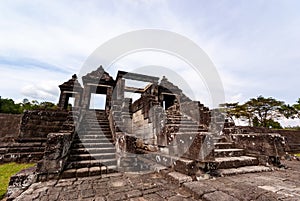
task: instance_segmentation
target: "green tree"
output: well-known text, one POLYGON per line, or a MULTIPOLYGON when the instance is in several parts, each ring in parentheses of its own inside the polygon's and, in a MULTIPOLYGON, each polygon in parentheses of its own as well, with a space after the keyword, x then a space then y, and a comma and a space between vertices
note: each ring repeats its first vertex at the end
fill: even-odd
POLYGON ((256 119, 257 117, 258 125, 262 127, 267 127, 268 125, 268 121, 272 120, 273 121, 278 118, 282 116, 281 110, 280 110, 284 104, 284 102, 283 101, 279 101, 271 97, 267 98, 262 97, 264 96, 260 96, 256 98, 252 98, 243 105, 245 111, 248 115, 249 123, 251 123, 255 117, 256 119))
POLYGON ((17 114, 22 113, 21 104, 15 104, 15 102, 11 99, 2 99, 1 97, 0 102, 1 102, 0 105, 1 106, 0 111, 2 113, 10 113, 17 114))
POLYGON ((227 117, 234 121, 234 119, 249 120, 249 114, 246 109, 244 105, 239 105, 238 101, 237 103, 228 103, 220 104, 221 110, 222 111, 226 114, 227 117))
POLYGON ((282 108, 279 108, 280 113, 286 118, 290 118, 293 119, 297 117, 298 113, 298 112, 294 106, 290 106, 289 104, 284 104, 280 107, 282 108))
POLYGON ((52 110, 54 110, 58 108, 57 105, 51 102, 43 102, 39 104, 39 109, 52 110))
POLYGON ((27 98, 23 99, 22 103, 16 103, 11 99, 4 99, 0 98, 0 113, 9 113, 18 114, 22 113, 26 110, 35 110, 39 109, 48 110, 54 110, 58 109, 57 105, 53 104, 55 103, 48 102, 44 102, 40 103, 36 100, 32 100, 31 103, 27 98))
POLYGON ((244 104, 232 103, 226 103, 221 105, 221 106, 228 116, 236 118, 244 121, 248 121, 249 126, 270 127, 274 127, 279 128, 282 126, 275 120, 283 116, 287 118, 291 118, 295 114, 295 110, 290 105, 285 105, 283 101, 279 101, 275 99, 270 97, 266 98, 262 96, 258 96, 257 98, 252 98, 244 104))
POLYGON ((254 126, 272 128, 282 128, 279 122, 276 121, 277 119, 282 117, 289 118, 300 118, 300 97, 297 102, 297 103, 292 106, 284 103, 283 101, 279 101, 271 97, 267 98, 262 97, 264 96, 260 96, 256 98, 252 98, 244 104, 234 103, 225 103, 220 105, 221 109, 227 114, 227 116, 233 120, 238 119, 245 121, 248 121, 249 126, 254 126))
POLYGON ((298 119, 299 117, 300 119, 300 97, 297 102, 297 103, 292 106, 296 111, 298 119))

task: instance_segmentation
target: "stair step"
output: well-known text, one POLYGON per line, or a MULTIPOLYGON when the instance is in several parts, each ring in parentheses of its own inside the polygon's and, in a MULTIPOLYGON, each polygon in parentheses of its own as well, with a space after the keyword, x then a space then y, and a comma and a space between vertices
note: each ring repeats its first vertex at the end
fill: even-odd
POLYGON ((112 140, 112 137, 110 136, 95 134, 93 135, 80 135, 80 139, 103 139, 112 140))
POLYGON ((177 123, 173 124, 175 123, 169 123, 167 124, 166 125, 166 126, 173 127, 173 126, 177 126, 185 128, 192 128, 192 127, 196 128, 200 128, 202 129, 206 127, 203 125, 199 125, 195 123, 191 124, 193 123, 189 124, 181 123, 175 124, 177 123))
POLYGON ((214 152, 215 157, 221 157, 236 156, 242 156, 244 153, 244 149, 237 149, 231 148, 233 149, 215 149, 214 152))
POLYGON ((85 118, 83 122, 84 123, 105 123, 103 122, 108 123, 110 122, 106 119, 108 118, 95 119, 97 118, 85 118))
POLYGON ((87 125, 80 125, 87 128, 95 128, 104 130, 109 129, 110 129, 110 126, 109 125, 105 125, 93 124, 92 125, 91 124, 87 125))
POLYGON ((74 143, 109 143, 113 144, 111 142, 112 138, 109 138, 103 137, 101 138, 80 138, 80 139, 78 138, 74 140, 74 143))
POLYGON ((29 161, 36 162, 42 159, 44 155, 44 152, 21 152, 17 153, 7 153, 1 156, 0 157, 0 161, 3 162, 11 162, 13 161, 23 163, 27 162, 28 163, 29 161))
POLYGON ((114 148, 115 146, 110 142, 106 141, 104 142, 100 142, 94 143, 90 142, 82 143, 77 143, 73 144, 73 146, 71 147, 76 148, 88 148, 86 149, 95 148, 104 148, 106 147, 111 148, 109 147, 114 148))
POLYGON ((194 125, 196 124, 197 126, 197 123, 191 120, 184 119, 180 119, 176 118, 177 119, 172 118, 168 118, 167 120, 167 124, 181 124, 194 125))
POLYGON ((228 140, 223 136, 214 136, 213 138, 215 142, 222 143, 228 143, 228 140))
POLYGON ((70 161, 76 161, 85 160, 104 159, 114 159, 116 157, 115 154, 116 153, 102 153, 100 154, 75 154, 70 156, 70 161))
POLYGON ((202 132, 207 131, 207 129, 195 128, 187 128, 179 127, 177 132, 189 133, 190 132, 202 132))
POLYGON ((46 142, 47 140, 47 138, 20 138, 15 141, 19 142, 46 142))
POLYGON ((80 131, 80 134, 83 135, 110 135, 111 137, 111 131, 104 131, 92 130, 94 131, 89 130, 87 131, 80 131))
POLYGON ((110 128, 103 128, 103 129, 99 127, 86 127, 89 129, 86 131, 101 131, 105 132, 106 131, 110 131, 110 128))
POLYGON ((216 171, 220 176, 227 176, 239 174, 253 173, 262 172, 268 172, 273 170, 269 167, 263 166, 247 166, 245 167, 234 168, 226 169, 220 169, 216 171))
POLYGON ((29 157, 33 157, 37 155, 42 155, 43 157, 44 153, 45 152, 17 152, 15 153, 6 153, 4 157, 10 157, 10 156, 14 158, 15 157, 25 156, 29 157))
POLYGON ((249 166, 258 165, 259 163, 258 159, 254 157, 246 156, 238 156, 234 157, 216 157, 214 162, 218 170, 219 169, 223 169, 236 168, 245 166, 249 166))
POLYGON ((223 149, 232 148, 233 144, 234 143, 228 142, 218 142, 214 143, 216 149, 223 149))
POLYGON ((111 165, 106 167, 105 166, 99 167, 83 168, 77 169, 70 169, 66 170, 62 173, 62 177, 63 179, 72 178, 78 178, 83 177, 96 176, 104 174, 114 173, 117 172, 117 166, 115 165, 111 165))
POLYGON ((11 153, 19 153, 30 152, 28 153, 33 152, 43 152, 45 149, 45 147, 33 147, 35 146, 29 147, 25 147, 19 146, 21 147, 12 147, 8 148, 8 152, 11 153))
POLYGON ((178 132, 171 133, 174 134, 177 136, 178 135, 196 135, 200 133, 206 133, 207 131, 208 130, 194 131, 183 131, 179 130, 178 132))
MULTIPOLYGON (((44 147, 46 143, 38 142, 23 142, 21 143, 15 142, 11 143, 4 143, 4 146, 2 146, 6 148, 9 147, 44 147)), ((0 147, 2 147, 1 145, 0 147)))
POLYGON ((115 165, 117 164, 117 160, 115 159, 104 159, 100 160, 85 160, 69 162, 68 163, 67 165, 68 169, 74 168, 79 169, 79 168, 83 168, 98 167, 106 165, 107 166, 111 165, 115 165))
POLYGON ((83 148, 71 149, 71 154, 83 154, 88 153, 92 154, 97 153, 115 153, 116 151, 115 147, 108 147, 106 148, 88 148, 90 149, 83 148))
POLYGON ((7 153, 7 148, 5 146, 4 148, 0 148, 0 154, 4 154, 7 153))
POLYGON ((100 126, 109 127, 110 125, 108 120, 104 121, 91 120, 87 122, 82 122, 81 125, 84 126, 100 126))

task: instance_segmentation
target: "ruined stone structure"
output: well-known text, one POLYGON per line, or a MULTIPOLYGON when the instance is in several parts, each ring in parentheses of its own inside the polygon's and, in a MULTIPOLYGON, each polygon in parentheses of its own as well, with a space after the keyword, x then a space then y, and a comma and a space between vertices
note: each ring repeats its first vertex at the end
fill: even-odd
POLYGON ((0 130, 0 163, 11 162, 36 162, 42 159, 44 154, 44 150, 47 140, 47 136, 49 133, 58 132, 62 127, 64 123, 67 119, 68 111, 50 111, 41 110, 37 111, 25 111, 23 115, 15 114, 0 114, 0 123, 2 126, 0 130))
POLYGON ((272 170, 265 166, 273 163, 279 165, 279 157, 285 154, 288 149, 282 136, 278 134, 239 133, 233 124, 224 120, 223 114, 210 110, 198 101, 193 101, 184 94, 182 90, 172 83, 165 77, 160 78, 147 75, 119 71, 115 80, 101 67, 82 77, 82 86, 75 75, 68 81, 59 86, 61 90, 59 105, 60 109, 67 109, 69 98, 74 98, 74 105, 63 127, 59 131, 48 134, 44 155, 38 166, 38 180, 46 180, 59 177, 66 178, 91 176, 120 171, 143 171, 158 168, 157 164, 169 167, 184 174, 193 175, 200 171, 204 171, 216 175, 232 175, 230 174, 272 170), (106 98, 101 101, 105 104, 102 109, 91 109, 92 104, 91 99, 96 94, 100 94, 106 98), (127 85, 128 79, 145 83, 142 88, 127 85), (125 95, 128 93, 141 94, 137 101, 125 95))
POLYGON ((271 163, 280 165, 279 158, 285 154, 290 148, 283 137, 269 130, 265 132, 244 130, 225 120, 223 115, 214 110, 210 110, 198 101, 194 101, 185 95, 182 90, 163 76, 162 78, 127 72, 119 71, 115 79, 111 76, 101 67, 83 76, 81 85, 76 75, 73 75, 71 79, 59 86, 61 91, 58 111, 26 111, 20 122, 18 134, 0 148, 1 161, 39 161, 36 172, 36 180, 47 180, 55 178, 67 178, 91 176, 123 171, 145 171, 159 168, 159 166, 171 167, 175 170, 184 174, 193 175, 200 171, 207 172, 213 175, 228 175, 240 173, 272 170, 268 167, 271 163), (102 94, 103 109, 93 109, 92 97, 102 94), (143 82, 143 87, 128 86, 127 80, 143 82), (139 94, 140 98, 135 100, 126 93, 139 94), (72 109, 68 106, 71 99, 74 100, 72 109))
MULTIPOLYGON (((293 132, 235 126, 233 122, 228 121, 218 110, 211 110, 198 101, 194 101, 185 95, 182 90, 163 76, 162 78, 123 71, 118 71, 115 79, 101 67, 83 76, 80 83, 76 75, 59 86, 61 92, 58 105, 60 109, 56 111, 27 111, 22 115, 0 115, 1 125, 17 125, 10 129, 4 128, 0 130, 0 156, 1 162, 15 161, 20 162, 38 162, 37 166, 12 177, 8 193, 8 200, 12 200, 17 197, 35 181, 48 181, 44 183, 56 189, 54 193, 61 187, 48 180, 64 178, 58 184, 71 181, 67 179, 94 176, 101 176, 104 182, 108 183, 103 174, 119 172, 143 172, 165 170, 168 177, 191 191, 195 198, 202 198, 214 195, 224 197, 228 200, 234 200, 232 196, 220 191, 201 193, 208 186, 193 180, 197 180, 197 175, 206 173, 215 176, 225 176, 243 173, 272 171, 272 165, 281 167, 280 158, 287 152, 294 152, 298 150, 300 142, 299 135, 293 132), (128 80, 143 82, 141 86, 129 86, 128 80), (102 103, 103 107, 95 110, 94 105, 97 101, 102 103), (93 99, 101 94, 102 100, 93 99), (70 107, 71 98, 74 101, 70 107), (138 94, 139 98, 133 98, 138 94)), ((93 189, 86 189, 80 193, 82 197, 94 195, 93 189)), ((140 196, 148 190, 132 190, 139 193, 134 196, 140 196)), ((28 196, 35 192, 33 184, 29 189, 28 196)), ((107 198, 121 198, 113 193, 107 198)), ((51 198, 47 195, 39 193, 38 197, 51 198)), ((132 196, 127 193, 124 198, 132 196)), ((121 179, 126 177, 120 173, 121 179)), ((80 181, 76 179, 78 186, 80 181)))

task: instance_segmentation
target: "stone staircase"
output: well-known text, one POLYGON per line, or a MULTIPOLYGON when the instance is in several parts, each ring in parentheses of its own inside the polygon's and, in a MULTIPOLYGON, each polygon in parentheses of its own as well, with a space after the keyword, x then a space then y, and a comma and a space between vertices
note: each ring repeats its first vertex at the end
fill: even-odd
POLYGON ((91 111, 87 111, 84 118, 81 123, 78 131, 75 135, 72 145, 71 145, 69 158, 66 165, 66 170, 62 174, 62 178, 84 177, 100 175, 105 173, 109 173, 116 172, 117 168, 117 162, 115 153, 116 151, 115 147, 113 143, 111 131, 109 126, 109 122, 104 110, 93 110, 91 111))
POLYGON ((170 110, 166 110, 166 119, 165 130, 168 135, 168 142, 172 141, 174 138, 175 137, 171 134, 181 135, 188 134, 196 134, 199 132, 207 132, 208 130, 206 126, 204 125, 200 125, 187 116, 182 114, 178 111, 170 110))
POLYGON ((69 113, 65 111, 38 110, 33 110, 31 111, 25 111, 23 115, 17 132, 18 136, 5 139, 1 140, 0 147, 0 163, 14 162, 21 163, 35 163, 39 161, 43 158, 44 154, 45 147, 47 142, 47 133, 57 132, 62 129, 65 122, 67 118, 69 113))
MULTIPOLYGON (((223 134, 222 136, 214 137, 215 147, 213 151, 215 159, 213 162, 209 163, 210 168, 215 170, 210 173, 219 176, 227 176, 237 174, 249 173, 258 172, 271 171, 272 169, 268 167, 259 165, 259 160, 255 157, 246 155, 245 150, 236 148, 233 143, 228 140, 228 135, 226 138, 223 134)), ((176 110, 166 110, 166 119, 165 130, 167 133, 168 139, 168 143, 171 142, 179 135, 184 135, 195 134, 201 132, 208 132, 208 128, 204 125, 200 125, 187 116, 182 114, 176 110)), ((191 162, 186 162, 184 155, 177 159, 182 160, 182 164, 188 164, 191 162)), ((186 166, 185 169, 189 169, 186 166)))
POLYGON ((43 158, 46 141, 46 139, 42 138, 36 139, 38 138, 34 139, 24 139, 11 143, 12 142, 6 143, 2 143, 0 147, 0 163, 10 162, 14 161, 15 162, 21 163, 36 162, 42 159, 43 158))
POLYGON ((260 172, 271 171, 272 169, 268 167, 259 165, 259 160, 255 157, 251 156, 247 156, 244 149, 241 149, 235 148, 233 143, 228 141, 224 136, 222 136, 217 139, 216 139, 214 152, 215 160, 212 165, 214 166, 215 171, 213 171, 214 176, 215 175, 222 176, 227 176, 231 175, 249 173, 260 172))

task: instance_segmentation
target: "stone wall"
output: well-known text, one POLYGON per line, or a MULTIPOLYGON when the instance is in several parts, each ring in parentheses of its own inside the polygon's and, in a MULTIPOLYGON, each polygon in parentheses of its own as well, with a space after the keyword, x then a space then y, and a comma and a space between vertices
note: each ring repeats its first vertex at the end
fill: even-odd
POLYGON ((57 133, 50 133, 48 136, 44 154, 43 159, 38 164, 38 180, 43 181, 50 179, 58 178, 59 175, 62 171, 67 160, 68 154, 69 149, 71 145, 73 136, 73 132, 61 132, 57 133))
POLYGON ((21 124, 20 129, 20 134, 19 136, 20 140, 24 139, 28 139, 37 138, 46 139, 48 134, 53 132, 54 133, 59 131, 66 120, 68 115, 68 111, 59 111, 39 110, 36 110, 32 111, 25 111, 24 115, 23 115, 21 124))
POLYGON ((278 133, 286 138, 287 142, 289 146, 291 154, 292 153, 300 153, 300 131, 298 130, 272 130, 277 133, 278 133))
POLYGON ((11 161, 24 163, 25 162, 36 162, 43 158, 44 150, 47 139, 47 135, 52 132, 57 132, 65 127, 68 127, 68 125, 62 125, 67 120, 68 111, 56 111, 36 110, 34 111, 27 111, 22 115, 1 115, 1 117, 5 116, 4 122, 0 122, 6 126, 1 127, 2 136, 5 136, 5 138, 1 138, 0 145, 0 163, 13 162, 11 161))
POLYGON ((149 123, 148 120, 149 119, 145 119, 143 113, 142 115, 142 110, 139 110, 132 114, 132 133, 138 138, 139 138, 143 139, 146 144, 153 144, 154 137, 153 128, 153 123, 149 123))
POLYGON ((11 139, 15 139, 18 137, 20 126, 22 114, 9 114, 1 113, 0 116, 0 136, 1 142, 3 142, 11 139))
POLYGON ((247 134, 236 134, 232 136, 233 142, 236 148, 240 148, 245 150, 247 154, 255 155, 261 159, 261 163, 265 163, 268 162, 268 159, 273 157, 274 158, 279 158, 285 155, 286 151, 290 150, 286 143, 285 138, 280 135, 281 134, 273 133, 249 133, 247 134))
POLYGON ((206 162, 207 161, 212 161, 214 160, 213 149, 214 148, 213 143, 212 136, 211 136, 207 133, 202 132, 204 133, 189 134, 177 135, 175 139, 178 148, 178 152, 183 154, 184 157, 189 159, 206 162))
POLYGON ((291 153, 300 153, 300 131, 294 130, 273 129, 271 129, 259 127, 241 126, 237 126, 234 132, 237 133, 241 133, 245 134, 252 133, 277 133, 281 135, 286 138, 287 145, 289 146, 289 150, 287 150, 291 153))
POLYGON ((60 174, 61 174, 68 159, 69 155, 69 150, 71 146, 72 142, 74 138, 76 127, 77 129, 81 121, 80 114, 81 111, 74 108, 73 107, 73 111, 67 112, 67 116, 64 121, 59 132, 53 133, 49 133, 47 136, 47 140, 42 160, 38 162, 37 169, 37 181, 43 181, 51 179, 55 179, 59 178, 60 174))
POLYGON ((207 125, 208 126, 210 122, 210 118, 209 109, 202 104, 198 101, 188 101, 186 102, 180 103, 180 110, 185 114, 192 118, 194 121, 199 122, 199 124, 207 125))

